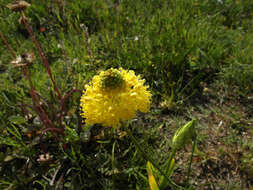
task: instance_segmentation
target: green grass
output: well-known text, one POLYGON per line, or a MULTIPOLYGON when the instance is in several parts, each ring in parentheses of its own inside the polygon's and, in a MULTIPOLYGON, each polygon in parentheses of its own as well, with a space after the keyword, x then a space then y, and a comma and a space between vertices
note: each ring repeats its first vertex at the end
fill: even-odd
MULTIPOLYGON (((172 137, 176 130, 193 118, 198 118, 197 133, 197 148, 194 153, 189 184, 187 184, 187 172, 192 149, 191 143, 175 154, 175 167, 170 179, 178 186, 169 183, 167 189, 184 189, 219 188, 228 189, 253 188, 252 133, 253 54, 253 1, 227 0, 222 1, 198 0, 183 1, 179 0, 168 1, 162 0, 150 1, 146 0, 126 1, 77 0, 41 1, 30 0, 31 6, 25 12, 28 22, 48 61, 57 87, 63 96, 75 89, 84 90, 84 86, 100 71, 113 67, 133 70, 145 79, 153 95, 153 101, 150 112, 146 114, 138 114, 137 120, 129 121, 129 126, 132 130, 133 135, 146 152, 148 159, 153 160, 163 171, 172 149, 172 137)), ((80 92, 74 92, 65 103, 62 122, 65 132, 65 136, 45 130, 45 126, 34 109, 28 81, 24 75, 22 67, 16 67, 9 63, 14 59, 1 39, 0 46, 0 189, 149 189, 147 161, 128 134, 96 125, 88 128, 80 119, 80 92), (45 150, 51 157, 48 162, 37 161, 45 150), (42 130, 46 133, 40 138, 42 130)), ((6 6, 12 0, 0 0, 0 31, 17 56, 26 53, 34 52, 35 60, 28 68, 33 85, 41 98, 39 102, 55 126, 60 127, 59 116, 61 104, 35 46, 24 25, 19 23, 20 15, 9 10, 6 6)), ((164 175, 155 167, 153 173, 156 179, 164 175)))

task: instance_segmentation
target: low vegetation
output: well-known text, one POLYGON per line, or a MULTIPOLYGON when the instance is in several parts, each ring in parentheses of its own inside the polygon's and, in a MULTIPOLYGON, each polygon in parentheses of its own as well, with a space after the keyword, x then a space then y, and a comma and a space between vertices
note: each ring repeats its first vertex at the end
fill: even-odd
MULTIPOLYGON (((252 190, 253 186, 253 30, 253 0, 170 0, 138 0, 132 1, 120 0, 63 0, 41 1, 30 0, 25 1, 0 0, 0 166, 0 189, 16 190, 39 189, 114 189, 160 190, 179 189, 191 190, 224 189, 228 190, 247 189, 252 190), (93 123, 92 114, 83 113, 89 103, 81 98, 94 77, 111 68, 133 71, 139 80, 145 79, 145 83, 141 82, 139 86, 145 85, 150 87, 137 93, 138 106, 130 105, 135 110, 146 110, 140 100, 145 97, 145 105, 151 104, 148 113, 137 112, 135 118, 119 113, 121 119, 128 120, 116 125, 106 127, 103 122, 93 123), (89 115, 89 126, 84 120, 89 115), (138 94, 145 91, 146 96, 138 94)), ((133 90, 134 85, 127 90, 133 90)))

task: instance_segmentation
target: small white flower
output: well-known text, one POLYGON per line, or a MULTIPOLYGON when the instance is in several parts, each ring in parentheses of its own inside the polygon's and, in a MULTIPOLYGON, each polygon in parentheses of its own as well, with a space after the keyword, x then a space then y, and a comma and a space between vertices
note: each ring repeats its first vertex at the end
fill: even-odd
POLYGON ((39 163, 45 163, 51 160, 52 159, 52 155, 51 157, 49 153, 45 153, 47 154, 41 154, 37 160, 39 163))

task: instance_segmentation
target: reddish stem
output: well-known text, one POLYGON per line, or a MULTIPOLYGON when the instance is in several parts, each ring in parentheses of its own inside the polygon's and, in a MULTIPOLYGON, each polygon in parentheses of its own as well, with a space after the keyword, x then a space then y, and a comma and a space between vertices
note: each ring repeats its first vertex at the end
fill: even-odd
POLYGON ((56 92, 59 99, 61 100, 61 95, 52 76, 52 73, 50 68, 49 65, 48 61, 43 52, 39 44, 35 38, 35 37, 26 20, 26 19, 23 14, 21 14, 22 18, 22 22, 24 23, 26 28, 34 43, 39 53, 43 63, 46 68, 46 69, 51 80, 53 84, 54 88, 54 89, 56 92))
POLYGON ((61 101, 60 114, 59 118, 60 116, 60 127, 62 127, 62 118, 64 106, 66 101, 74 92, 78 92, 82 93, 82 91, 78 89, 72 89, 69 93, 65 95, 63 99, 61 101))
MULTIPOLYGON (((29 83, 31 89, 30 90, 30 94, 33 102, 34 108, 34 109, 39 116, 41 121, 42 121, 46 128, 47 127, 52 127, 54 126, 52 122, 48 117, 46 113, 42 107, 39 103, 39 99, 35 92, 35 89, 32 83, 30 76, 30 74, 27 68, 25 66, 23 69, 24 74, 26 77, 29 83)), ((14 52, 9 45, 7 41, 2 34, 0 30, 0 36, 6 46, 14 58, 16 58, 16 56, 14 52)))
MULTIPOLYGON (((64 136, 65 135, 63 130, 58 128, 52 128, 54 127, 50 128, 47 128, 41 132, 40 137, 40 141, 41 147, 43 151, 44 155, 46 152, 45 146, 42 145, 42 138, 44 134, 48 131, 50 131, 55 132, 64 136)), ((57 140, 59 142, 60 142, 59 138, 55 135, 53 134, 55 133, 52 133, 57 140)))
POLYGON ((15 60, 16 58, 16 56, 14 52, 9 45, 7 41, 1 32, 0 30, 0 36, 3 42, 7 48, 14 58, 15 60))
POLYGON ((42 107, 39 102, 39 97, 36 95, 34 86, 33 85, 31 80, 29 71, 24 66, 24 69, 23 70, 26 77, 29 83, 31 89, 30 90, 30 94, 33 102, 34 108, 34 109, 39 116, 41 121, 42 121, 45 127, 52 127, 50 128, 54 127, 53 123, 52 122, 48 117, 48 116, 42 107))
POLYGON ((51 114, 47 114, 51 117, 49 118, 54 118, 56 115, 53 105, 48 101, 45 99, 47 98, 45 98, 35 90, 34 93, 45 102, 51 112, 49 113, 51 114))

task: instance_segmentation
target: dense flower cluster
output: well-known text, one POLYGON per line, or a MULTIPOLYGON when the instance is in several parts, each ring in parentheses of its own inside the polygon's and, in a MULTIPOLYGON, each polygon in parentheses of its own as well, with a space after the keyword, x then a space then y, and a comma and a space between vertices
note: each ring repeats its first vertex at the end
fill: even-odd
POLYGON ((110 69, 106 71, 102 71, 99 75, 94 76, 92 80, 89 84, 85 86, 85 91, 81 98, 82 117, 86 119, 85 121, 87 125, 90 125, 98 123, 104 126, 108 126, 116 128, 119 127, 121 121, 129 120, 136 116, 136 111, 147 112, 149 109, 152 94, 146 89, 149 87, 144 85, 145 80, 141 79, 140 75, 136 76, 133 70, 128 71, 121 68, 119 69, 110 69))

